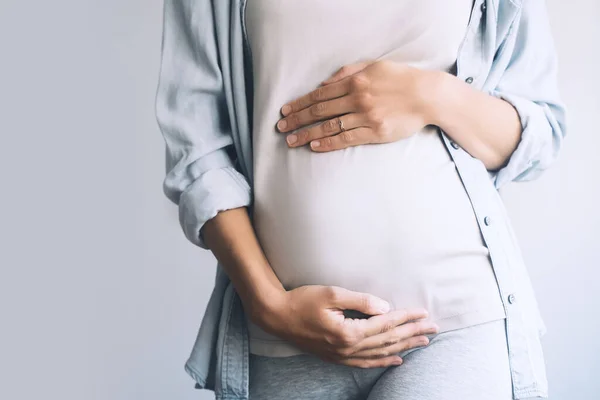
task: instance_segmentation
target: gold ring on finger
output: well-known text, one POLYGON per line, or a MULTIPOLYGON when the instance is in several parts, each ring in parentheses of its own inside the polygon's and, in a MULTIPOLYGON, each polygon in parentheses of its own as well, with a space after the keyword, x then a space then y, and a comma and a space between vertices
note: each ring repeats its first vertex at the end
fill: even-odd
POLYGON ((339 128, 341 132, 344 132, 345 130, 343 122, 339 116, 338 118, 338 122, 339 128))

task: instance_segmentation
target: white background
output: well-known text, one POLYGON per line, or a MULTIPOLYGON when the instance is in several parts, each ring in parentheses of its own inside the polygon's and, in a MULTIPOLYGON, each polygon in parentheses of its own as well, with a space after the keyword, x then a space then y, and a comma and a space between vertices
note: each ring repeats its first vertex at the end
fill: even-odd
MULTIPOLYGON (((154 117, 154 99, 157 81, 162 23, 162 2, 158 0, 76 0, 30 1, 4 0, 0 1, 0 181, 2 185, 0 203, 0 399, 22 399, 105 400, 211 399, 211 392, 194 390, 192 381, 183 370, 212 287, 215 261, 211 254, 188 243, 180 229, 175 208, 162 193, 164 170, 163 142, 154 117)), ((503 194, 529 268, 548 330, 544 340, 552 400, 596 399, 600 390, 599 271, 600 180, 598 174, 600 95, 600 23, 599 0, 548 1, 560 62, 560 85, 569 110, 569 134, 558 163, 536 182, 510 185, 503 194)))

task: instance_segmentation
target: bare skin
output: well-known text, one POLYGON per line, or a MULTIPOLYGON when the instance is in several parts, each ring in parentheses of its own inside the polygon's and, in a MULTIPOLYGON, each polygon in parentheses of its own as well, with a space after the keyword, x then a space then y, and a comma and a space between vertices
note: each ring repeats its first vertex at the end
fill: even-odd
POLYGON ((488 170, 493 171, 504 166, 519 143, 522 130, 519 114, 510 103, 478 90, 455 76, 443 71, 422 70, 389 60, 377 60, 348 65, 343 67, 314 90, 282 106, 281 112, 284 117, 277 122, 279 132, 295 133, 287 135, 288 147, 293 148, 310 143, 310 148, 316 152, 326 152, 359 145, 390 142, 407 138, 427 125, 439 126, 459 145, 472 156, 481 160, 488 170), (345 132, 341 131, 338 118, 342 119, 345 132), (320 120, 324 122, 309 127, 320 120))
POLYGON ((436 324, 425 319, 428 315, 425 309, 403 309, 390 311, 388 302, 369 294, 350 291, 343 288, 316 285, 306 286, 286 291, 269 264, 256 237, 246 206, 220 212, 204 224, 202 229, 205 242, 225 269, 242 301, 245 311, 252 321, 267 331, 292 342, 300 348, 330 362, 363 368, 382 367, 402 364, 402 359, 395 353, 429 344, 426 335, 436 333, 439 329, 436 324), (343 310, 358 310, 373 317, 363 319, 345 318, 343 310))

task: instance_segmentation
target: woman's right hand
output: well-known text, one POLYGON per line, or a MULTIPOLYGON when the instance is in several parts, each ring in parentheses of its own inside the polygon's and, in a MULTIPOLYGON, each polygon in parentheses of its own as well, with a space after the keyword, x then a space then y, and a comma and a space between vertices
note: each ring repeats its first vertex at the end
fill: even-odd
POLYGON ((389 303, 373 295, 357 292, 334 286, 308 285, 284 292, 279 299, 273 299, 268 309, 253 313, 253 321, 268 332, 293 343, 298 347, 315 355, 324 360, 340 364, 365 368, 383 367, 402 364, 402 360, 396 353, 413 348, 427 345, 429 341, 425 335, 437 333, 439 329, 435 323, 424 319, 429 315, 425 309, 402 309, 389 311, 389 303), (372 317, 362 319, 346 318, 343 310, 356 310, 372 317))

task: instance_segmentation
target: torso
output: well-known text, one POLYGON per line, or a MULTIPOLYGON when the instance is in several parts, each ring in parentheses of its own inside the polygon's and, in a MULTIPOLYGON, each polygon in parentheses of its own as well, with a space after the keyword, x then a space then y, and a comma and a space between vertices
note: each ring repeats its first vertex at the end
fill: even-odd
MULTIPOLYGON (((464 327, 505 317, 488 254, 470 202, 451 159, 435 127, 426 127, 409 138, 390 143, 358 146, 326 153, 314 153, 307 146, 289 149, 285 142, 285 135, 274 130, 283 104, 308 92, 343 65, 366 59, 389 59, 425 69, 453 70, 459 46, 465 34, 473 0, 385 0, 374 4, 361 0, 301 1, 247 0, 246 21, 253 62, 254 84, 253 120, 254 186, 253 222, 258 238, 273 269, 287 289, 310 284, 335 285, 380 296, 397 308, 424 306, 443 331, 464 327)), ((300 352, 286 343, 271 343, 276 339, 249 323, 252 352, 265 355, 284 355, 300 352)))

